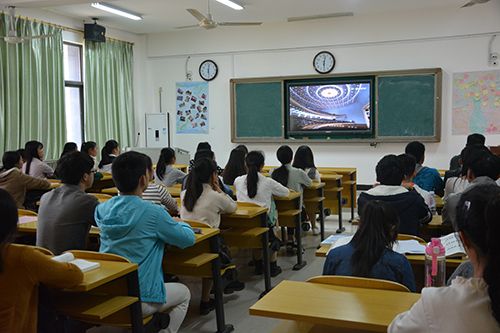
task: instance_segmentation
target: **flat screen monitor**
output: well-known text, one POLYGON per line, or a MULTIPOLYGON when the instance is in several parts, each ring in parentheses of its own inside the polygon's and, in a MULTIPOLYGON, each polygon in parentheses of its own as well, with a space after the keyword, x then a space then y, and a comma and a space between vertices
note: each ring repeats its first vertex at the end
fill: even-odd
POLYGON ((374 132, 373 123, 373 79, 363 79, 357 80, 347 79, 328 82, 323 80, 316 82, 311 81, 301 82, 287 81, 286 86, 287 136, 307 136, 322 135, 333 136, 337 135, 347 137, 371 136, 374 132))

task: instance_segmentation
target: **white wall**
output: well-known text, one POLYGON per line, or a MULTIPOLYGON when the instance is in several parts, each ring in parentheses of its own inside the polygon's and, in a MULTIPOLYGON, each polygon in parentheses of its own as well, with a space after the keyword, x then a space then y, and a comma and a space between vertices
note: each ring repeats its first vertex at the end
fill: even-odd
MULTIPOLYGON (((451 136, 451 102, 452 75, 456 72, 492 69, 487 65, 487 46, 491 34, 500 31, 500 2, 494 1, 486 5, 473 7, 466 10, 453 9, 440 11, 403 13, 386 16, 364 16, 312 22, 266 24, 258 28, 222 28, 211 31, 195 30, 149 35, 147 41, 147 56, 144 112, 159 112, 158 88, 162 86, 164 93, 163 109, 170 111, 173 119, 175 107, 175 82, 185 81, 184 66, 186 55, 191 55, 190 68, 193 72, 195 80, 199 80, 198 65, 206 58, 214 59, 219 67, 219 76, 209 84, 210 112, 210 133, 206 135, 173 135, 173 145, 193 152, 198 141, 209 141, 217 155, 219 164, 225 164, 231 148, 235 145, 230 142, 230 106, 229 79, 234 78, 313 74, 312 59, 317 52, 324 49, 332 51, 337 59, 336 73, 439 67, 443 68, 442 135, 441 142, 428 144, 426 164, 439 168, 447 168, 450 157, 460 151, 465 141, 465 136, 451 136)), ((367 144, 312 144, 318 166, 353 166, 358 168, 358 183, 369 184, 375 182, 374 165, 384 155, 390 153, 402 153, 405 144, 392 143, 380 144, 374 149, 367 144)), ((250 149, 263 149, 266 153, 266 164, 277 164, 274 154, 277 144, 249 144, 250 149)), ((487 136, 487 144, 500 145, 500 135, 487 136)), ((500 52, 500 35, 494 44, 494 50, 500 52)))

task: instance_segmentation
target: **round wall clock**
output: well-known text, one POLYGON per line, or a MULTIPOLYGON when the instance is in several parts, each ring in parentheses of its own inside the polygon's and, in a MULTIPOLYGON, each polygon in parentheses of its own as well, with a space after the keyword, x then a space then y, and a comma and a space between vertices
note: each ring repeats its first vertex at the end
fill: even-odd
POLYGON ((334 69, 336 63, 335 58, 332 53, 331 53, 327 51, 322 51, 315 55, 315 56, 313 60, 313 65, 316 71, 321 74, 326 74, 330 72, 334 69))
POLYGON ((214 79, 217 76, 218 72, 218 68, 215 62, 211 60, 205 60, 200 64, 199 69, 199 74, 202 79, 206 81, 210 81, 214 79))

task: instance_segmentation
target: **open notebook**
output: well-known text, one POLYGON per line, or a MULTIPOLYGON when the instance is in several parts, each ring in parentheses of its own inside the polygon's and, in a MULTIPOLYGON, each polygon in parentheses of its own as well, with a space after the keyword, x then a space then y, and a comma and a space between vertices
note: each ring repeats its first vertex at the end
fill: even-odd
MULTIPOLYGON (((466 255, 465 250, 459 238, 455 233, 449 234, 440 238, 442 243, 445 248, 446 253, 446 257, 453 257, 466 255)), ((393 247, 393 251, 403 254, 425 254, 425 245, 421 244, 415 240, 400 240, 395 243, 393 247)), ((344 236, 346 237, 337 238, 332 244, 329 251, 340 246, 346 245, 352 240, 352 236, 344 236)))
POLYGON ((70 263, 75 265, 83 272, 85 272, 96 269, 100 267, 100 263, 96 262, 92 262, 82 259, 76 259, 72 253, 63 253, 63 254, 53 257, 52 260, 60 262, 65 262, 70 263))

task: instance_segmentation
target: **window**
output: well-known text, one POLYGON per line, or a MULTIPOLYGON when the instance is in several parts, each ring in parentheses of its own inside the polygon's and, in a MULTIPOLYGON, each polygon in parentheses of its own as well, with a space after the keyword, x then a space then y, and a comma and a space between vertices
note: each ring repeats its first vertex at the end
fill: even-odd
POLYGON ((84 114, 83 91, 82 54, 82 45, 64 42, 64 67, 65 89, 65 104, 66 126, 67 142, 75 142, 79 147, 83 140, 83 118, 84 114))

